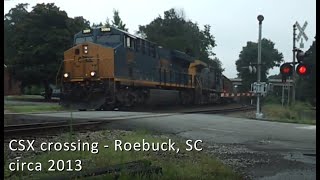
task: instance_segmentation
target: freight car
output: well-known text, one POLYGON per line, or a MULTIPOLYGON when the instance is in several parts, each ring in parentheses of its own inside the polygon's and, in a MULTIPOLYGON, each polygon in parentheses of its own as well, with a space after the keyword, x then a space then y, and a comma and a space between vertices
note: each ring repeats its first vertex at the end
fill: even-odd
POLYGON ((81 109, 105 109, 112 108, 116 106, 132 106, 144 104, 168 104, 173 103, 186 104, 202 104, 218 102, 223 88, 221 72, 209 66, 205 63, 190 56, 183 52, 167 49, 147 40, 132 35, 122 30, 112 27, 100 27, 102 28, 86 29, 74 35, 74 46, 64 52, 64 56, 62 76, 61 105, 81 109))
MULTIPOLYGON (((233 85, 231 80, 226 77, 227 76, 222 75, 222 88, 223 94, 233 94, 234 90, 233 85)), ((221 98, 222 102, 227 103, 233 102, 234 101, 234 97, 232 96, 223 96, 223 98, 221 98)))

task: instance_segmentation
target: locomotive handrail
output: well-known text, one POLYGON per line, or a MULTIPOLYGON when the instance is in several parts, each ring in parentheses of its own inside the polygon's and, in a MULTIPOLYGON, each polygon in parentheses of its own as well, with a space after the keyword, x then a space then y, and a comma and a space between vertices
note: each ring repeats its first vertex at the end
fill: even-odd
MULTIPOLYGON (((113 48, 115 49, 119 48, 122 44, 123 43, 119 43, 116 47, 113 48)), ((115 50, 115 52, 116 52, 116 51, 115 50)))
POLYGON ((58 85, 58 79, 60 71, 61 68, 64 61, 61 61, 58 71, 56 77, 56 88, 58 85))

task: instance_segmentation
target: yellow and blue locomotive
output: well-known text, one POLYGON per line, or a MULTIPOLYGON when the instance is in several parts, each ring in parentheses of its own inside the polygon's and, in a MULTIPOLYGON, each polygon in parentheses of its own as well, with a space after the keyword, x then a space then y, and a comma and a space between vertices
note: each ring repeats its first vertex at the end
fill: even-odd
POLYGON ((210 67, 205 63, 190 56, 183 52, 163 48, 152 42, 132 35, 122 30, 112 27, 100 27, 102 28, 87 29, 75 34, 73 47, 64 52, 63 71, 62 75, 61 104, 65 106, 70 106, 79 109, 106 109, 117 106, 131 106, 147 104, 168 104, 172 103, 187 104, 198 104, 213 103, 218 101, 222 90, 222 76, 221 72, 210 67))

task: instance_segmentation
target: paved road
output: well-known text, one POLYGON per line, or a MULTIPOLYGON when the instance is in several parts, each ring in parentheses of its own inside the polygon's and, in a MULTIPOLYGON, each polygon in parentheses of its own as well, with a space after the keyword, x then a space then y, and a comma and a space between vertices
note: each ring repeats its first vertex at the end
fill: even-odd
MULTIPOLYGON (((235 118, 216 115, 204 114, 161 114, 109 111, 111 112, 84 111, 86 112, 73 112, 74 119, 99 119, 103 120, 108 119, 114 120, 109 126, 112 128, 130 129, 143 128, 163 133, 173 134, 183 138, 192 139, 202 139, 206 145, 204 150, 214 154, 225 163, 235 168, 235 171, 246 172, 250 178, 267 180, 272 179, 315 179, 316 175, 316 162, 315 158, 316 150, 316 126, 273 122, 252 120, 240 118, 235 118), (117 117, 121 117, 122 120, 117 121, 117 117)), ((54 117, 70 117, 70 112, 63 113, 37 114, 33 117, 41 117, 45 116, 54 117)))

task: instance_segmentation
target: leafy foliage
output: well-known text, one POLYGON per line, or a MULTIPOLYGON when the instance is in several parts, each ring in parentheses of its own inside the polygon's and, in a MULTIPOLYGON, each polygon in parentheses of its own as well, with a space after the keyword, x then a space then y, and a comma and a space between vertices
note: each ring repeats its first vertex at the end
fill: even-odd
POLYGON ((109 19, 108 17, 104 25, 107 27, 113 26, 119 29, 121 29, 125 31, 128 31, 128 28, 126 28, 126 23, 125 25, 120 17, 119 12, 119 11, 114 9, 113 12, 113 21, 112 19, 111 24, 109 19))
POLYGON ((128 31, 127 27, 126 29, 126 24, 124 24, 119 15, 119 11, 118 10, 114 10, 114 14, 112 22, 112 25, 116 27, 125 31, 128 31))
POLYGON ((34 6, 31 12, 27 11, 28 4, 19 4, 5 15, 4 23, 5 49, 5 61, 16 79, 22 81, 22 88, 27 85, 38 84, 42 83, 44 81, 55 82, 56 74, 63 58, 63 52, 71 46, 73 42, 73 35, 77 32, 84 28, 89 27, 90 23, 82 17, 69 18, 66 12, 61 10, 52 3, 44 4, 45 3, 34 6))
POLYGON ((215 55, 211 50, 216 46, 215 42, 214 37, 210 32, 211 28, 210 25, 204 25, 204 30, 200 30, 198 24, 193 22, 190 20, 186 20, 184 12, 181 10, 170 9, 170 10, 164 12, 164 16, 163 18, 160 16, 154 19, 153 21, 146 25, 140 25, 137 34, 143 38, 147 39, 169 49, 175 49, 184 52, 201 60, 209 64, 210 65, 221 69, 221 63, 217 57, 214 61, 211 57, 215 55))
POLYGON ((93 23, 92 27, 94 27, 92 28, 104 26, 106 27, 110 27, 112 26, 125 31, 128 31, 128 28, 126 28, 126 23, 125 25, 120 17, 119 12, 118 10, 113 10, 113 19, 110 24, 110 20, 111 19, 107 18, 105 23, 104 24, 101 22, 97 24, 93 23))
MULTIPOLYGON (((255 82, 257 78, 257 75, 255 74, 250 73, 247 67, 251 64, 249 63, 255 64, 257 63, 258 51, 258 43, 249 41, 245 47, 243 47, 243 48, 239 55, 239 59, 236 62, 236 67, 238 72, 238 76, 243 79, 242 80, 242 84, 241 89, 243 91, 247 91, 251 88, 251 83, 255 82)), ((261 44, 261 80, 262 82, 266 82, 269 69, 279 65, 283 60, 283 55, 276 49, 274 47, 275 44, 270 40, 266 39, 262 39, 261 44)))

